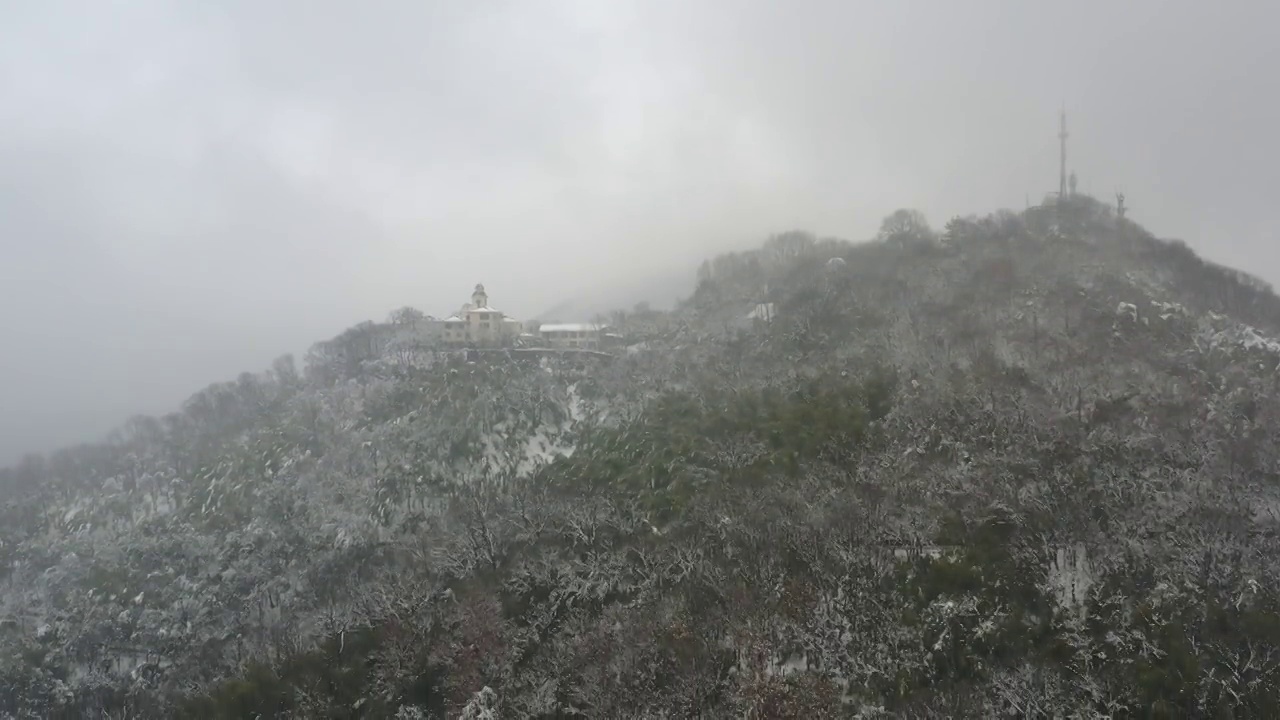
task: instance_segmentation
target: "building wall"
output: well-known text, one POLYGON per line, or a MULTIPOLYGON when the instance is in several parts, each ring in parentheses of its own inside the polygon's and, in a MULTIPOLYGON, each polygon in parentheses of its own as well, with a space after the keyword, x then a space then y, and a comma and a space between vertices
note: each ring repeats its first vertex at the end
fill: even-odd
POLYGON ((458 320, 460 321, 440 321, 442 326, 441 337, 444 343, 451 346, 460 346, 469 343, 469 335, 466 321, 458 320))
POLYGON ((549 347, 570 348, 595 349, 599 347, 601 334, 599 330, 580 330, 576 331, 544 331, 540 333, 542 339, 549 347))
POLYGON ((469 310, 466 315, 468 335, 471 342, 478 346, 495 346, 500 344, 503 337, 503 313, 481 307, 469 310))
POLYGON ((435 321, 437 333, 440 339, 446 346, 457 347, 469 346, 482 347, 497 347, 510 345, 522 330, 523 326, 518 322, 509 322, 501 312, 480 308, 468 308, 458 320, 435 321))
POLYGON ((456 348, 487 347, 508 347, 514 345, 516 339, 524 330, 523 324, 505 316, 501 311, 487 306, 487 296, 480 285, 472 296, 472 301, 463 305, 452 318, 440 320, 428 320, 432 332, 445 347, 456 348))

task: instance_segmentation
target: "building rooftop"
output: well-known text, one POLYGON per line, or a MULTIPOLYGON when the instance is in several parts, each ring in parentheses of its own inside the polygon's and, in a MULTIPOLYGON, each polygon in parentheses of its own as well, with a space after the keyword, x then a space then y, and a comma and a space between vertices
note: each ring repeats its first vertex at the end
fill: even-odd
POLYGON ((539 332, 543 333, 568 332, 586 332, 599 331, 603 330, 605 326, 592 323, 552 323, 539 325, 539 332))

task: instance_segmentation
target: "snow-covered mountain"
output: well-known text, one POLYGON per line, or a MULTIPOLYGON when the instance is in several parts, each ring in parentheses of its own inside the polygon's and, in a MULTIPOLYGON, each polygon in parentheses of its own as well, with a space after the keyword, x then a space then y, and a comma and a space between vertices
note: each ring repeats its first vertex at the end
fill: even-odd
POLYGON ((67 449, 0 474, 0 717, 959 717, 1278 716, 1280 686, 1280 298, 1250 275, 1202 261, 1181 244, 1161 241, 1085 196, 1057 206, 965 219, 857 245, 789 233, 705 264, 693 293, 670 310, 618 314, 627 347, 614 354, 446 354, 375 341, 378 328, 357 329, 323 345, 302 372, 287 358, 268 371, 205 389, 168 417, 134 419, 105 444, 67 449))

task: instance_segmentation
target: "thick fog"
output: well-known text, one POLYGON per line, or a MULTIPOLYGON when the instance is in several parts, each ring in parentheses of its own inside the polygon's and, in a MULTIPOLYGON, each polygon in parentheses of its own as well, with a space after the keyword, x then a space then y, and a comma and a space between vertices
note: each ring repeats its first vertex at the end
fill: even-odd
POLYGON ((1277 174, 1277 8, 1273 3, 1137 2, 778 2, 654 0, 350 3, 333 0, 73 2, 0 2, 0 463, 31 451, 97 438, 131 413, 164 413, 210 382, 226 380, 406 303, 436 315, 452 311, 483 281, 495 306, 523 318, 580 295, 634 298, 668 287, 706 254, 759 242, 769 232, 799 227, 854 240, 872 236, 881 217, 899 206, 920 207, 937 226, 953 215, 1024 206, 1057 187, 1057 111, 1065 102, 1071 127, 1070 161, 1084 191, 1106 199, 1123 188, 1135 219, 1161 235, 1182 237, 1203 254, 1280 283, 1280 250, 1268 192, 1280 186, 1277 174))

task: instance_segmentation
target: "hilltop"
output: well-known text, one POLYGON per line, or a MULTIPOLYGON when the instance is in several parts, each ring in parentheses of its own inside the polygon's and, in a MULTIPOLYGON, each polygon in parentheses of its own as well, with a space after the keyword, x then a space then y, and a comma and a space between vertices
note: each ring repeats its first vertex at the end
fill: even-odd
POLYGON ((0 474, 0 712, 22 717, 517 717, 1043 717, 1280 716, 1280 457, 1280 300, 1263 281, 1200 259, 1183 244, 1158 239, 1090 197, 1072 196, 1055 205, 952 220, 937 232, 908 210, 889 217, 876 241, 854 244, 793 231, 703 264, 693 293, 670 310, 615 311, 610 322, 627 342, 612 354, 406 353, 349 332, 299 370, 292 359, 200 392, 170 417, 134 419, 109 441, 31 459, 0 474))

